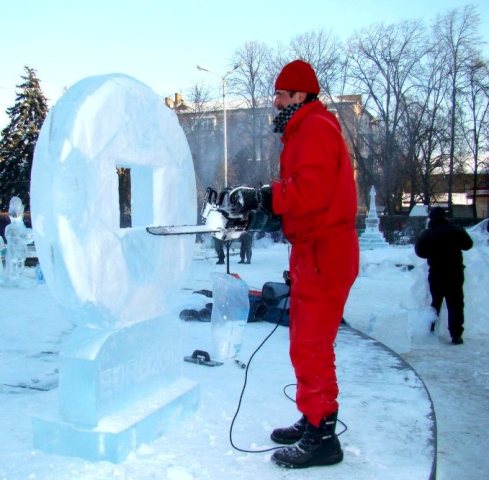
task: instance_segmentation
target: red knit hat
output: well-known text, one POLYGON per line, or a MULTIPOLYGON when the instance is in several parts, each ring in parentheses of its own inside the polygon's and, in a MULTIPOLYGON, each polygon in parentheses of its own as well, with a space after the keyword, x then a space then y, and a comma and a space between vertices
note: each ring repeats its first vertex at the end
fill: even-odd
POLYGON ((281 90, 301 92, 315 94, 319 94, 320 88, 315 72, 309 63, 300 60, 296 60, 285 65, 275 81, 275 90, 281 90))

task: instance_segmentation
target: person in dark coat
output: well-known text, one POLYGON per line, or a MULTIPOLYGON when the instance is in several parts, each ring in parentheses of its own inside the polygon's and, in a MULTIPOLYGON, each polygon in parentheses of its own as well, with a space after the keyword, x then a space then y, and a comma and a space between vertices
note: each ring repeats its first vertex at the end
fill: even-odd
POLYGON ((219 239, 215 237, 213 237, 215 250, 217 254, 219 260, 215 263, 218 264, 223 264, 225 263, 224 242, 224 241, 219 239))
POLYGON ((418 257, 427 259, 429 267, 429 283, 432 300, 432 306, 439 315, 443 299, 445 299, 447 305, 449 330, 453 344, 463 344, 462 336, 464 329, 464 296, 463 292, 464 270, 462 251, 466 251, 473 247, 473 242, 466 230, 452 223, 446 216, 443 207, 436 207, 430 211, 428 227, 420 235, 415 244, 415 251, 418 257))
POLYGON ((253 234, 252 232, 246 231, 240 237, 240 261, 237 263, 245 264, 243 263, 250 264, 251 262, 252 252, 253 234))

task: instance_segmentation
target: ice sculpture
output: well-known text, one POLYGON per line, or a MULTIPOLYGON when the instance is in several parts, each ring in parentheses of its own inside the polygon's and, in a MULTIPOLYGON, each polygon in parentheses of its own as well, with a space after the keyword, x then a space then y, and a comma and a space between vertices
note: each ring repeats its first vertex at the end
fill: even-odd
POLYGON ((375 198, 376 194, 374 186, 372 186, 370 192, 370 203, 368 215, 365 221, 366 227, 365 231, 360 235, 359 244, 361 249, 374 249, 389 246, 379 228, 379 220, 376 209, 375 198))
POLYGON ((187 141, 175 115, 149 87, 126 75, 113 74, 86 78, 70 88, 51 110, 42 128, 36 147, 31 178, 31 211, 37 252, 45 279, 54 296, 64 307, 77 327, 64 341, 60 350, 59 417, 48 419, 34 418, 34 446, 48 452, 78 456, 93 460, 122 461, 132 448, 159 436, 195 408, 198 400, 198 386, 181 377, 179 366, 181 357, 178 347, 178 319, 171 314, 172 299, 191 261, 194 236, 157 237, 147 234, 145 226, 196 223, 196 192, 193 165, 187 141), (124 169, 130 180, 130 228, 121 228, 120 169, 124 169))
POLYGON ((249 289, 246 283, 242 280, 231 275, 223 273, 215 273, 213 276, 213 306, 211 318, 212 331, 215 355, 219 360, 223 360, 235 358, 240 350, 249 311, 249 289))
POLYGON ((5 267, 4 276, 1 283, 5 286, 18 287, 30 286, 34 284, 29 279, 23 278, 23 274, 25 266, 25 261, 27 257, 27 243, 32 240, 32 236, 31 229, 26 227, 23 220, 24 214, 24 207, 22 201, 19 197, 15 196, 10 199, 8 213, 11 222, 5 227, 5 236, 7 243, 5 257, 5 267))

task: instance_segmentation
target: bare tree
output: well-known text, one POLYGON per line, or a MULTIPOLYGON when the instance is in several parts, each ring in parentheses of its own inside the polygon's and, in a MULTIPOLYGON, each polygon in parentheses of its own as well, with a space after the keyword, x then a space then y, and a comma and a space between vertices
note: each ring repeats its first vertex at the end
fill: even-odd
POLYGON ((239 65, 239 67, 229 80, 229 87, 233 94, 237 96, 243 100, 248 108, 253 109, 266 105, 268 99, 267 95, 266 74, 268 68, 271 55, 271 50, 266 44, 257 42, 247 42, 235 51, 232 59, 233 65, 239 65))
POLYGON ((180 122, 190 144, 196 177, 199 203, 203 198, 206 189, 209 185, 220 190, 224 182, 224 175, 222 167, 222 145, 221 134, 217 128, 217 117, 216 113, 219 109, 217 101, 212 99, 209 88, 203 84, 196 84, 187 91, 187 100, 182 108, 176 107, 180 122))
MULTIPOLYGON (((438 17, 429 33, 421 21, 405 21, 391 25, 375 24, 357 33, 343 46, 333 34, 322 30, 309 32, 294 37, 288 44, 272 49, 260 42, 247 42, 237 49, 230 62, 233 67, 226 76, 229 98, 228 133, 230 152, 229 175, 232 183, 255 183, 268 180, 277 174, 280 145, 278 136, 272 133, 271 120, 275 113, 272 106, 275 77, 286 63, 298 57, 312 64, 316 71, 323 91, 328 95, 328 102, 339 118, 355 164, 360 191, 368 201, 369 186, 375 185, 387 213, 399 213, 403 204, 403 192, 409 189, 411 205, 420 201, 430 205, 436 197, 435 173, 449 173, 449 205, 452 210, 453 179, 454 171, 461 166, 463 141, 462 132, 477 150, 472 149, 472 158, 477 158, 477 170, 483 163, 489 129, 480 109, 485 105, 481 91, 471 98, 470 87, 482 86, 480 77, 482 70, 473 67, 478 18, 475 8, 469 6, 438 17), (468 113, 477 111, 478 138, 474 138, 474 116, 468 113), (470 72, 479 75, 471 80, 470 72)), ((203 89, 196 87, 190 94, 193 123, 185 126, 188 137, 199 137, 200 150, 193 150, 196 169, 202 177, 217 179, 222 142, 218 141, 223 115, 219 105, 209 112, 203 89), (213 129, 205 128, 213 122, 213 129)))
POLYGON ((448 175, 448 206, 450 215, 453 215, 453 178, 457 145, 457 117, 458 105, 461 100, 461 93, 472 63, 473 51, 479 40, 477 32, 480 21, 479 17, 474 6, 469 5, 459 9, 453 9, 446 14, 438 17, 434 25, 435 40, 444 47, 444 61, 448 67, 447 78, 449 93, 447 100, 450 112, 449 118, 450 132, 449 164, 448 175))
POLYGON ((319 30, 302 34, 295 37, 291 40, 289 47, 290 56, 292 59, 299 58, 311 64, 315 70, 322 89, 330 98, 334 92, 341 74, 341 45, 339 39, 331 32, 327 32, 323 30, 319 30))
POLYGON ((217 104, 211 102, 211 97, 209 89, 205 84, 195 84, 188 90, 186 98, 188 99, 186 104, 188 109, 195 115, 192 116, 193 120, 192 125, 186 125, 191 131, 199 128, 201 121, 206 115, 209 110, 216 108, 217 104))
POLYGON ((483 159, 481 154, 485 148, 487 154, 487 136, 484 136, 484 130, 488 128, 489 120, 489 68, 487 63, 476 57, 471 66, 468 73, 468 85, 464 92, 464 102, 465 108, 460 110, 459 114, 462 121, 462 127, 463 135, 471 156, 471 168, 473 175, 472 193, 473 197, 472 209, 473 217, 477 218, 476 192, 478 188, 478 180, 479 172, 483 159))
POLYGON ((244 179, 249 183, 256 183, 269 180, 271 176, 271 161, 276 162, 276 158, 271 159, 269 154, 271 133, 269 120, 271 112, 270 80, 270 64, 272 60, 272 51, 267 45, 257 42, 248 42, 236 50, 232 60, 233 64, 240 66, 229 78, 229 90, 236 98, 241 99, 248 112, 239 125, 234 124, 234 138, 239 139, 241 147, 237 154, 235 170, 241 183, 244 179))
POLYGON ((407 175, 409 182, 410 207, 420 201, 426 205, 431 205, 433 197, 433 175, 436 171, 440 172, 447 156, 445 150, 447 134, 446 117, 446 111, 443 109, 446 91, 446 68, 439 45, 426 38, 427 50, 426 54, 421 60, 421 69, 415 87, 407 98, 403 117, 405 154, 408 166, 407 175))
POLYGON ((345 139, 350 153, 361 203, 366 206, 369 204, 371 185, 379 185, 380 171, 378 157, 375 153, 379 151, 378 136, 379 123, 376 118, 366 107, 363 92, 352 85, 350 74, 350 63, 349 46, 341 45, 338 57, 338 72, 335 95, 331 95, 328 102, 328 107, 337 117, 340 122, 345 139))
POLYGON ((397 213, 402 207, 403 178, 405 167, 398 135, 407 97, 415 86, 420 67, 420 60, 425 54, 423 30, 422 23, 417 21, 404 22, 387 26, 381 24, 370 27, 353 36, 349 41, 346 60, 348 80, 352 88, 364 96, 366 105, 378 119, 380 142, 375 152, 379 165, 381 166, 380 193, 388 213, 397 213))

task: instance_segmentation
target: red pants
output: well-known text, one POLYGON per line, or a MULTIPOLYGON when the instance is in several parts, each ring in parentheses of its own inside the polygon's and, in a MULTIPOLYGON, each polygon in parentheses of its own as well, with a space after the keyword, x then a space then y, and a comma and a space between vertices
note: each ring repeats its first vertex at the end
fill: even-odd
POLYGON ((338 411, 337 397, 338 393, 335 366, 334 342, 343 314, 344 307, 351 287, 358 273, 358 239, 355 231, 347 231, 334 234, 334 238, 325 238, 306 244, 297 244, 292 247, 290 263, 291 286, 290 309, 290 355, 297 379, 296 401, 298 409, 306 416, 309 422, 317 426, 323 418, 338 411))

